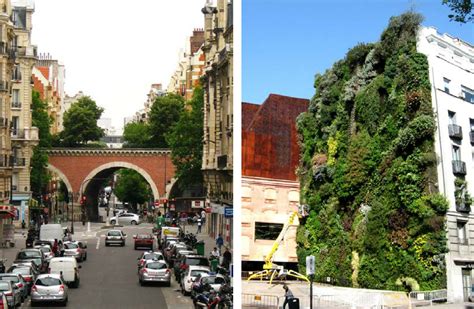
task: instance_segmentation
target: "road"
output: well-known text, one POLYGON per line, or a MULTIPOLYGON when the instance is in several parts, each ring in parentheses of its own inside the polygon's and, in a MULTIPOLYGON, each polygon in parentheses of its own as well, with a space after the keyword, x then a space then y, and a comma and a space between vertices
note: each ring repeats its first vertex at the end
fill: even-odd
MULTIPOLYGON (((141 251, 133 249, 133 235, 145 232, 151 232, 152 226, 148 224, 141 224, 137 226, 126 226, 121 229, 127 234, 126 247, 115 246, 105 247, 104 235, 108 229, 100 229, 101 225, 94 224, 89 232, 83 227, 78 224, 74 239, 86 239, 88 246, 88 260, 81 263, 80 276, 80 285, 78 289, 69 288, 69 301, 67 307, 72 308, 170 308, 177 309, 192 308, 193 304, 189 297, 182 296, 178 289, 178 285, 173 281, 171 287, 165 287, 164 285, 140 286, 138 280, 136 263, 141 251)), ((20 308, 29 308, 31 302, 27 299, 20 308)))

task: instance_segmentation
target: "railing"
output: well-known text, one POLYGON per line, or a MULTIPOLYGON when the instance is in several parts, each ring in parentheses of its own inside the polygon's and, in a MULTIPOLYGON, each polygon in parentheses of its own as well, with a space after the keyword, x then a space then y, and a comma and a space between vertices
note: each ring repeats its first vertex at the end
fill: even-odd
POLYGON ((462 161, 458 160, 453 160, 452 162, 453 174, 460 175, 466 175, 466 163, 462 161))
POLYGON ((279 307, 279 300, 278 296, 270 295, 250 294, 242 293, 242 307, 247 308, 274 308, 278 309, 279 307))
POLYGON ((12 108, 21 108, 22 105, 21 102, 13 102, 13 100, 11 104, 12 108))
POLYGON ((469 213, 471 212, 471 208, 470 205, 468 205, 464 203, 460 204, 456 204, 456 211, 458 212, 465 213, 469 213))
POLYGON ((462 127, 458 125, 454 124, 450 124, 449 126, 448 124, 448 130, 450 138, 457 139, 462 139, 462 127))
POLYGON ((16 128, 12 129, 11 134, 12 139, 17 139, 34 140, 38 140, 38 128, 34 127, 30 128, 28 128, 20 129, 16 128))
POLYGON ((425 304, 428 305, 432 306, 434 301, 435 302, 446 302, 447 300, 447 291, 448 290, 444 289, 443 290, 423 291, 413 291, 409 293, 410 304, 414 307, 417 306, 425 304))
POLYGON ((22 167, 26 166, 26 158, 17 157, 11 156, 10 158, 11 162, 10 166, 15 167, 22 167))
POLYGON ((35 57, 37 56, 37 47, 35 46, 29 46, 23 47, 25 46, 19 46, 17 49, 17 54, 18 56, 35 57))

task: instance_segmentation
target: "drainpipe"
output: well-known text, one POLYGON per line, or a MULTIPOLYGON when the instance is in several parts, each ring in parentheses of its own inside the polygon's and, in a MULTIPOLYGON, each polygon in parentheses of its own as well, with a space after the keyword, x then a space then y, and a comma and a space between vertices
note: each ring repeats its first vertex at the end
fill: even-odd
POLYGON ((431 69, 432 82, 434 91, 434 93, 435 111, 437 123, 437 128, 439 144, 440 154, 440 159, 442 171, 442 175, 443 191, 445 197, 447 197, 445 181, 445 174, 444 167, 443 152, 441 139, 440 124, 438 108, 437 89, 435 85, 435 80, 433 66, 431 69))

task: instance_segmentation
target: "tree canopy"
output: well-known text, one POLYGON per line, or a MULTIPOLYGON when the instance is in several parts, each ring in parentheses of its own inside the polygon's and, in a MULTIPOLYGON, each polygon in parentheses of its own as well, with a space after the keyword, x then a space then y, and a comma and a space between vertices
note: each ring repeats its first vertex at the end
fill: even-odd
POLYGON ((89 97, 81 97, 76 103, 72 104, 69 110, 65 112, 63 122, 64 130, 59 135, 60 142, 61 146, 70 147, 77 147, 84 146, 91 141, 97 141, 104 136, 104 132, 97 124, 98 119, 100 118, 103 112, 103 108, 98 107, 95 102, 89 97))
POLYGON ((171 131, 172 126, 178 121, 184 108, 184 99, 180 96, 176 94, 168 94, 161 97, 157 97, 150 110, 149 117, 149 125, 151 138, 150 143, 151 147, 164 148, 168 148, 169 146, 166 140, 166 134, 171 131))
POLYGON ((443 4, 449 6, 453 14, 449 14, 448 16, 451 20, 462 23, 474 22, 474 13, 472 12, 474 5, 471 0, 443 0, 443 4))
POLYGON ((124 141, 123 148, 148 148, 153 147, 151 140, 150 127, 147 123, 141 122, 132 122, 127 124, 124 128, 123 137, 124 141))
POLYGON ((171 150, 172 161, 176 168, 176 177, 180 179, 180 185, 183 186, 201 183, 203 178, 201 168, 202 164, 203 116, 204 93, 202 87, 197 87, 194 91, 192 100, 188 104, 187 108, 182 111, 179 119, 172 127, 170 132, 166 136, 166 140, 171 150))
POLYGON ((145 179, 137 172, 133 170, 127 169, 123 169, 118 172, 118 178, 114 189, 114 193, 120 201, 130 203, 136 211, 138 204, 142 204, 149 200, 152 196, 151 190, 149 185, 145 179))

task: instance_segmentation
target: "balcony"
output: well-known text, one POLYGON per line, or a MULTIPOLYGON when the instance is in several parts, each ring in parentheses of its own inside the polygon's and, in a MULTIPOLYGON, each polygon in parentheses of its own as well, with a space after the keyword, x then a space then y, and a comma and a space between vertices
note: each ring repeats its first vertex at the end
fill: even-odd
POLYGON ((18 47, 17 48, 17 56, 26 57, 37 57, 37 47, 35 46, 20 46, 18 47))
POLYGON ((10 166, 15 167, 25 167, 26 165, 26 158, 17 157, 13 156, 11 156, 10 159, 10 166))
POLYGON ((458 160, 453 160, 452 162, 453 174, 458 175, 466 175, 466 163, 462 161, 458 160))
POLYGON ((227 155, 222 155, 217 157, 217 165, 218 169, 225 169, 227 166, 227 155))
POLYGON ((21 109, 22 106, 21 102, 16 102, 12 101, 11 106, 13 108, 17 109, 21 109))
POLYGON ((13 128, 11 132, 11 136, 12 140, 21 140, 34 141, 38 141, 39 137, 38 136, 38 128, 34 127, 30 128, 25 128, 23 129, 13 128))
POLYGON ((462 127, 458 125, 454 124, 450 124, 448 127, 449 134, 450 138, 460 140, 462 139, 462 127))
POLYGON ((470 131, 472 132, 469 132, 470 140, 470 142, 473 146, 474 144, 474 131, 470 131))
POLYGON ((459 204, 456 204, 456 210, 457 212, 466 213, 470 213, 471 209, 470 205, 467 205, 463 203, 459 204))

